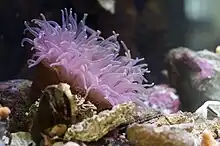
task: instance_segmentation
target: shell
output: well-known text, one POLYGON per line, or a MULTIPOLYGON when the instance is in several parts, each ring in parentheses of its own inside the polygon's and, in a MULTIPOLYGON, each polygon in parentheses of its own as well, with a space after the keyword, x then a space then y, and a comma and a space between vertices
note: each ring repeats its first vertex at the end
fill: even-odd
POLYGON ((80 97, 81 96, 73 95, 71 92, 69 84, 61 83, 57 85, 51 85, 46 88, 45 89, 42 94, 40 98, 38 110, 35 118, 33 126, 31 131, 35 141, 40 141, 41 137, 40 133, 43 133, 47 135, 51 135, 51 131, 52 132, 54 136, 62 136, 60 135, 62 134, 58 133, 57 134, 53 132, 56 128, 58 124, 63 124, 67 126, 81 121, 82 119, 87 118, 93 116, 96 112, 96 107, 89 102, 85 101, 86 100, 80 97))

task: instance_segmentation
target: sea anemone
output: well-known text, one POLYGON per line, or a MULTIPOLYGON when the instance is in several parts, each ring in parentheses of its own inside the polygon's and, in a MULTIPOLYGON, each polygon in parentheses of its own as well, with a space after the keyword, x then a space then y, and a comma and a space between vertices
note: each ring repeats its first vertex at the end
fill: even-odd
POLYGON ((169 114, 178 112, 180 104, 180 101, 178 95, 176 95, 176 90, 172 88, 165 84, 160 84, 162 85, 155 85, 154 87, 150 88, 147 89, 148 94, 148 100, 144 102, 146 105, 154 109, 161 111, 162 113, 169 114))
POLYGON ((96 94, 100 95, 113 105, 116 105, 128 101, 132 101, 142 106, 146 106, 143 102, 147 100, 146 89, 154 84, 149 84, 144 75, 145 73, 149 73, 147 64, 139 63, 145 59, 132 59, 129 50, 122 41, 120 42, 117 41, 118 34, 113 31, 113 35, 106 39, 100 36, 100 31, 95 31, 84 24, 87 16, 86 13, 82 19, 78 24, 76 13, 73 18, 72 9, 68 12, 66 8, 65 11, 61 10, 62 16, 62 26, 55 22, 46 20, 45 16, 41 13, 42 20, 36 19, 31 20, 39 27, 31 27, 25 22, 26 30, 30 32, 35 37, 33 40, 29 38, 24 38, 22 43, 27 42, 33 45, 32 49, 34 52, 32 59, 28 60, 29 67, 35 66, 41 62, 46 66, 55 69, 61 82, 65 82, 67 83, 76 90, 80 90, 85 98, 92 92, 96 94), (124 56, 118 55, 121 47, 126 51, 124 56))

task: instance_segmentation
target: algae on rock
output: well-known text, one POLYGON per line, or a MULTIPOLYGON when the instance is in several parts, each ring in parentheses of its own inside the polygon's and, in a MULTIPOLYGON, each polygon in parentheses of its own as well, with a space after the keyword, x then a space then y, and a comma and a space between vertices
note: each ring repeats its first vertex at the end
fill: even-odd
POLYGON ((115 106, 112 110, 106 110, 101 112, 97 115, 94 115, 93 117, 85 119, 81 122, 71 126, 67 131, 65 134, 64 139, 67 140, 78 140, 87 142, 96 141, 103 137, 105 135, 112 130, 119 126, 119 125, 128 123, 133 120, 134 114, 133 114, 135 106, 135 104, 130 102, 126 103, 115 106))

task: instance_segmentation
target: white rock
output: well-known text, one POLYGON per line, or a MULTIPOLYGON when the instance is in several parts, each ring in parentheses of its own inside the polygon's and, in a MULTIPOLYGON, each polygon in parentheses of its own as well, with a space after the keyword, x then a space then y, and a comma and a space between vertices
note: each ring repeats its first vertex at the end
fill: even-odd
POLYGON ((195 113, 206 119, 212 120, 213 118, 220 117, 220 108, 217 107, 220 107, 220 101, 206 101, 202 106, 197 109, 195 113))

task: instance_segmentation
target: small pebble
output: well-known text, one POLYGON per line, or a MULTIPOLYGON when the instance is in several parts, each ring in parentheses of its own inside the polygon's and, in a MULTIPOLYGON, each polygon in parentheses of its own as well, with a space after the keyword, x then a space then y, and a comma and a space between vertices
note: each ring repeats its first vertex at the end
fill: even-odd
POLYGON ((201 146, 219 146, 218 142, 213 138, 212 133, 207 130, 205 130, 202 135, 202 137, 201 146))
POLYGON ((9 108, 7 107, 1 107, 0 110, 0 115, 1 119, 6 119, 9 115, 11 112, 9 108))

